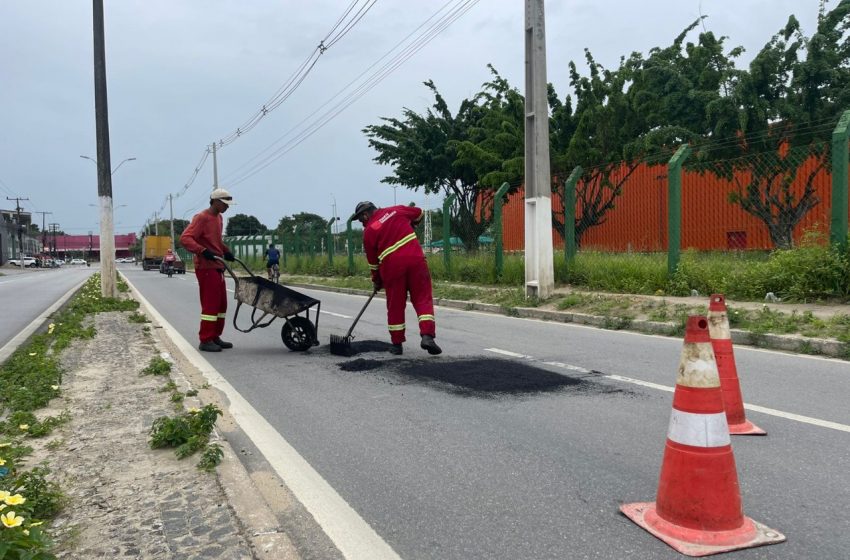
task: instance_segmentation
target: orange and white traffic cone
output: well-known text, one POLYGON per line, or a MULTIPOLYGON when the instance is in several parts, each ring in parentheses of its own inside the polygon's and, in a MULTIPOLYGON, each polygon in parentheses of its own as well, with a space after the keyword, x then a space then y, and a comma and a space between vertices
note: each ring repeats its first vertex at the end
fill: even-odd
POLYGON ((693 315, 688 319, 673 400, 673 406, 661 470, 656 502, 624 504, 619 509, 630 519, 681 553, 690 556, 703 556, 785 541, 785 536, 744 516, 734 458, 722 398, 720 382, 709 335, 707 317, 693 315))
POLYGON ((734 356, 725 298, 722 294, 712 294, 707 317, 709 322, 709 332, 719 374, 725 410, 731 435, 766 435, 766 431, 756 426, 746 419, 741 390, 734 356))

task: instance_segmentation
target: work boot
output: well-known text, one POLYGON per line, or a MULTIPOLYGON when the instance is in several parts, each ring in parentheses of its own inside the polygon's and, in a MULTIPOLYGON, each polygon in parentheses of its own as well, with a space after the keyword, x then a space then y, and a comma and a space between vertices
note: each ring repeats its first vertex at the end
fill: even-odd
POLYGON ((233 344, 231 342, 227 342, 223 340, 219 337, 216 337, 213 341, 216 345, 220 346, 223 349, 228 349, 233 348, 233 344))
POLYGON ((389 353, 393 355, 402 355, 403 353, 403 346, 400 342, 399 344, 392 344, 389 349, 389 353))
POLYGON ((441 349, 436 343, 433 336, 429 335, 422 335, 421 340, 421 348, 427 350, 429 354, 436 355, 441 353, 443 351, 441 349))
POLYGON ((199 348, 201 351, 210 352, 222 352, 222 347, 217 344, 213 341, 200 342, 198 349, 199 348))

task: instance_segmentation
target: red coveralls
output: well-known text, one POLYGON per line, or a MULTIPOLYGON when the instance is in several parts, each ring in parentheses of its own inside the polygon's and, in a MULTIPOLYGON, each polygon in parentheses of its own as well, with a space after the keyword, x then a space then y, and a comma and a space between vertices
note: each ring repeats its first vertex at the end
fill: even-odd
POLYGON ((420 335, 435 336, 435 326, 431 279, 425 256, 413 230, 411 223, 422 215, 422 209, 408 206, 394 206, 376 210, 367 223, 364 230, 364 247, 374 282, 379 276, 386 292, 388 325, 392 343, 399 344, 405 341, 405 310, 408 291, 413 306, 418 316, 420 335))
POLYGON ((210 261, 200 254, 207 248, 220 257, 229 251, 222 238, 222 228, 223 222, 221 214, 213 214, 209 208, 194 216, 192 221, 180 237, 181 245, 194 254, 194 267, 199 286, 201 309, 199 336, 201 343, 212 341, 222 334, 224 327, 227 305, 226 288, 223 274, 225 266, 219 261, 210 261))

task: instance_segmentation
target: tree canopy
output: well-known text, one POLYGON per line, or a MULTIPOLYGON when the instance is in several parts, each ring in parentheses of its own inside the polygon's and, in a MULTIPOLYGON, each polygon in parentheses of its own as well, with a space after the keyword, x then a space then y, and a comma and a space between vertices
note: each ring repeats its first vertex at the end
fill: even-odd
POLYGON ((252 235, 268 234, 268 228, 261 223, 255 216, 243 214, 239 213, 232 216, 228 219, 225 231, 225 235, 229 236, 252 235))

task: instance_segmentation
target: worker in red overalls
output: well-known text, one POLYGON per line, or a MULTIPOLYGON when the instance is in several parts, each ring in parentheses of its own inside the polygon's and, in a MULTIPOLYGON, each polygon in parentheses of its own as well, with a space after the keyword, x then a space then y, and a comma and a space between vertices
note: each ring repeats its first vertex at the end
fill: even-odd
POLYGON ((225 265, 216 258, 221 257, 228 261, 233 261, 234 257, 222 238, 223 213, 233 204, 232 197, 225 189, 217 188, 210 194, 210 206, 193 217, 192 221, 182 234, 180 240, 183 247, 194 254, 194 266, 199 288, 201 304, 201 317, 199 335, 200 340, 199 349, 208 352, 219 352, 233 347, 232 343, 224 341, 220 337, 223 332, 227 305, 226 288, 223 274, 225 265))
POLYGON ((423 217, 422 209, 411 206, 394 206, 386 208, 377 208, 373 203, 366 201, 358 204, 353 217, 360 221, 364 228, 364 248, 370 268, 373 283, 376 290, 385 289, 387 304, 388 326, 392 344, 390 352, 396 355, 403 354, 402 344, 405 340, 405 310, 408 293, 412 304, 418 316, 421 339, 421 347, 431 354, 439 354, 443 351, 435 342, 435 326, 431 279, 425 256, 413 230, 423 217))

